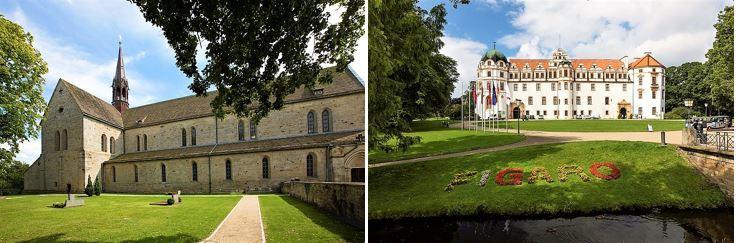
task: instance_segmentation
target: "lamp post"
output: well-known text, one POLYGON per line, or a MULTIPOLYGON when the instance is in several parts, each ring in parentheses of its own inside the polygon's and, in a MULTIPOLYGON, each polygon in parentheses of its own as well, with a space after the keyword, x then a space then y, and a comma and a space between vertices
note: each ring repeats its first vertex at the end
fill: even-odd
POLYGON ((521 101, 517 99, 514 103, 515 103, 516 106, 514 110, 517 110, 515 109, 519 109, 519 113, 517 115, 514 111, 514 113, 517 117, 517 134, 520 134, 520 121, 521 111, 519 107, 520 107, 521 103, 521 101))
POLYGON ((706 113, 706 117, 709 117, 708 112, 708 103, 703 104, 705 105, 706 113))
POLYGON ((686 113, 688 113, 686 117, 686 124, 689 118, 690 120, 690 107, 694 106, 693 105, 693 100, 691 99, 687 99, 685 100, 684 101, 684 105, 688 108, 688 112, 686 113))

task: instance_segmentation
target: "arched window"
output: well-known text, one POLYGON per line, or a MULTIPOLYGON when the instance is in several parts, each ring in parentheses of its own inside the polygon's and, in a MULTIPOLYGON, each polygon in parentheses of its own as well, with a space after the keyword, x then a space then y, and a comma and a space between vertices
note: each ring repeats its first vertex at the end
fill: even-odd
POLYGON ((193 127, 191 127, 191 145, 194 146, 196 145, 196 129, 193 127))
POLYGON ((231 161, 229 160, 227 160, 225 166, 225 176, 226 180, 232 180, 232 174, 231 161))
POLYGON ((239 120, 238 123, 238 128, 237 126, 238 132, 238 140, 240 141, 244 141, 245 139, 244 128, 244 124, 243 120, 239 120))
POLYGON ((67 131, 65 128, 62 133, 62 139, 61 137, 62 143, 62 148, 63 150, 67 150, 68 148, 68 140, 67 131))
POLYGON ((147 136, 145 133, 143 136, 143 150, 146 151, 147 151, 147 136))
POLYGON ((309 177, 313 177, 315 176, 314 169, 314 159, 312 154, 308 154, 306 159, 307 161, 306 165, 307 175, 309 177))
POLYGON ((249 123, 249 127, 250 139, 252 140, 257 139, 257 136, 256 123, 251 120, 249 123))
POLYGON ((109 147, 110 147, 109 149, 110 153, 115 153, 115 141, 114 137, 111 136, 110 139, 109 147))
POLYGON ((198 181, 198 171, 197 164, 196 162, 192 162, 192 181, 198 181))
POLYGON ((161 166, 161 178, 162 182, 166 182, 167 181, 166 168, 165 164, 162 163, 161 166))
POLYGON ((141 143, 140 139, 140 135, 138 135, 136 136, 137 142, 136 144, 137 148, 136 146, 136 151, 140 151, 140 141, 141 143))
POLYGON ((187 145, 186 134, 186 129, 182 128, 181 131, 181 144, 182 142, 181 146, 183 146, 183 147, 187 145))
POLYGON ((328 109, 324 109, 322 113, 322 128, 323 132, 331 132, 332 130, 331 115, 329 110, 328 109))
POLYGON ((310 111, 307 116, 308 129, 308 133, 311 134, 316 133, 316 127, 314 113, 313 111, 310 111))
POLYGON ((138 169, 137 165, 134 165, 134 181, 137 182, 139 181, 138 173, 138 169))
POLYGON ((62 150, 61 149, 61 139, 60 132, 58 131, 56 131, 55 138, 55 147, 56 151, 62 150))
POLYGON ((269 161, 267 157, 264 157, 262 160, 262 178, 268 178, 270 177, 269 170, 269 161))
POLYGON ((116 170, 115 166, 112 166, 112 170, 113 182, 116 182, 116 170))
POLYGON ((106 152, 107 150, 107 138, 105 134, 102 134, 101 139, 101 151, 106 152))

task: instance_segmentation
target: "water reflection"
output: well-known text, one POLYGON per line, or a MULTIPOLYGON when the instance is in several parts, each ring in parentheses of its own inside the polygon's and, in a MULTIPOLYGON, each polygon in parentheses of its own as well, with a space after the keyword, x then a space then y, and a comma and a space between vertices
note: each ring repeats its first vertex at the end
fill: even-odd
POLYGON ((637 214, 586 216, 569 218, 537 219, 491 218, 469 217, 455 218, 449 217, 439 218, 376 221, 369 222, 369 238, 371 242, 733 242, 733 213, 732 209, 710 211, 670 211, 648 214, 637 214))

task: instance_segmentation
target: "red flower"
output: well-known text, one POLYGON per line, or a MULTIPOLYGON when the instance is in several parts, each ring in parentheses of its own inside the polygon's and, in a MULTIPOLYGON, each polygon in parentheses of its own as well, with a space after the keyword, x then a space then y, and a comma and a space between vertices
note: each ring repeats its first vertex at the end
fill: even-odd
POLYGON ((590 166, 589 171, 595 176, 602 179, 609 180, 614 180, 620 177, 620 171, 613 163, 607 162, 598 162, 600 163, 595 163, 590 166), (609 175, 605 175, 600 172, 599 168, 603 166, 605 166, 611 169, 611 173, 609 175))
POLYGON ((503 186, 506 185, 522 185, 523 169, 521 168, 507 168, 498 172, 496 176, 495 175, 495 180, 496 184, 503 186), (504 177, 508 173, 513 173, 508 176, 510 180, 506 181, 504 177))

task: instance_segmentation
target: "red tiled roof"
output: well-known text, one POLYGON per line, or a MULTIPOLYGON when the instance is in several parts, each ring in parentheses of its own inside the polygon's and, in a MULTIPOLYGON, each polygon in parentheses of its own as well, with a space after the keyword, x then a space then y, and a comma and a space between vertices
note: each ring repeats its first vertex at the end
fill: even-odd
MULTIPOLYGON (((602 69, 606 69, 610 64, 613 69, 617 69, 621 68, 624 64, 620 60, 614 59, 570 59, 573 68, 577 68, 581 64, 586 68, 591 68, 593 64, 595 64, 602 69)), ((509 62, 514 65, 519 69, 523 68, 525 64, 529 64, 529 68, 535 69, 539 63, 543 68, 547 69, 548 61, 551 59, 509 59, 509 62)))
POLYGON ((665 66, 663 65, 654 58, 649 54, 646 54, 645 56, 636 61, 635 61, 629 65, 629 68, 654 67, 660 67, 664 68, 665 66))

